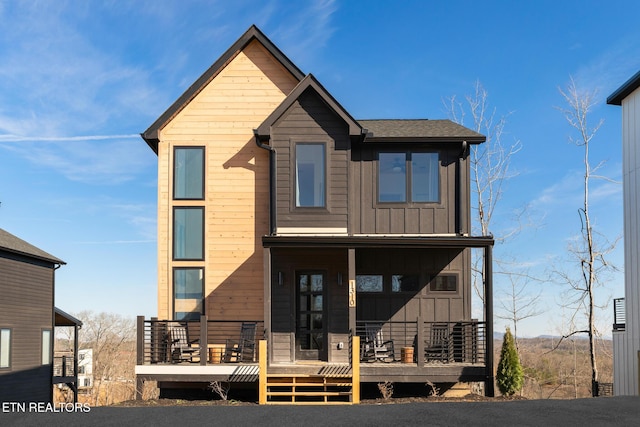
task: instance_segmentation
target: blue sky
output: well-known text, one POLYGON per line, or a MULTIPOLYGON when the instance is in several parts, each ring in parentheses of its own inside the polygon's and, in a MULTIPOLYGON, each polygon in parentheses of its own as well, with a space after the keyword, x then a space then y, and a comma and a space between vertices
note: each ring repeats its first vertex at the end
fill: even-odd
MULTIPOLYGON (((604 105, 607 96, 640 69, 640 3, 630 0, 609 2, 572 0, 523 2, 499 1, 267 1, 8 1, 0 0, 0 227, 68 262, 56 274, 56 305, 68 312, 88 310, 150 316, 156 314, 156 156, 138 136, 252 24, 256 24, 304 73, 312 73, 355 118, 448 118, 443 99, 470 94, 477 79, 483 84, 498 115, 509 115, 504 142, 521 141, 523 148, 512 160, 518 176, 509 180, 493 227, 498 230, 511 226, 513 211, 528 203, 534 224, 495 252, 529 268, 529 272, 542 278, 565 257, 568 241, 579 232, 578 208, 581 202, 581 150, 567 142, 571 130, 556 107, 564 105, 557 88, 567 86, 571 75, 582 89, 599 91, 592 121, 605 120, 592 145, 593 162, 607 160, 602 173, 621 181, 621 108, 604 105)), ((622 234, 622 186, 603 181, 593 184, 592 210, 598 230, 612 239, 622 234)), ((518 326, 524 335, 558 334, 560 286, 548 282, 528 285, 532 292, 542 291, 541 308, 547 312, 518 326)), ((623 274, 614 274, 598 295, 601 304, 623 295, 623 274)), ((599 314, 603 334, 610 334, 611 305, 599 314)), ((623 269, 622 243, 610 258, 623 269)), ((496 309, 503 295, 498 282, 496 309)), ((498 319, 496 330, 502 330, 504 323, 498 319)))

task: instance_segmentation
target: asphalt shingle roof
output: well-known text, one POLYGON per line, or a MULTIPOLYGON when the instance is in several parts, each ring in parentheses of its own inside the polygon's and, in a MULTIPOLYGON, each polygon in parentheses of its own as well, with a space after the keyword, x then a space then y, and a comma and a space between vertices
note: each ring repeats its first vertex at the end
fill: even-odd
POLYGON ((65 262, 50 254, 38 248, 0 228, 0 250, 2 250, 28 256, 30 257, 47 261, 57 264, 66 264, 65 262))
POLYGON ((450 141, 461 141, 465 140, 470 143, 480 143, 486 140, 485 136, 465 127, 446 119, 440 120, 416 119, 381 119, 379 120, 358 120, 362 127, 368 130, 370 135, 367 139, 382 139, 409 138, 450 141))

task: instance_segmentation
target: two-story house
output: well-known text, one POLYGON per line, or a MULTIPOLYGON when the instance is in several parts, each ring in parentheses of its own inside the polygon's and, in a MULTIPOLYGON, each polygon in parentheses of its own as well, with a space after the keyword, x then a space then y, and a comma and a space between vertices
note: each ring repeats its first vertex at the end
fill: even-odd
POLYGON ((322 399, 333 393, 357 402, 358 382, 484 382, 486 394, 493 395, 491 271, 492 237, 470 235, 470 176, 468 160, 469 145, 483 143, 486 137, 448 120, 355 120, 311 74, 304 74, 254 25, 141 135, 158 157, 158 319, 138 319, 138 380, 159 380, 160 392, 214 379, 225 381, 267 381, 268 401, 296 401, 296 393, 317 380, 323 384, 322 399), (485 319, 471 319, 471 249, 483 250, 487 267, 485 319), (259 359, 254 340, 266 341, 266 374, 250 367, 259 359), (345 391, 330 384, 351 384, 355 390, 345 391))
POLYGON ((17 403, 34 402, 52 402, 54 384, 66 384, 74 392, 74 400, 77 400, 77 373, 76 375, 78 330, 83 325, 81 321, 54 306, 55 284, 55 272, 65 262, 0 228, 0 402, 13 402, 17 403), (66 327, 73 328, 73 351, 68 358, 54 357, 55 327, 66 327))

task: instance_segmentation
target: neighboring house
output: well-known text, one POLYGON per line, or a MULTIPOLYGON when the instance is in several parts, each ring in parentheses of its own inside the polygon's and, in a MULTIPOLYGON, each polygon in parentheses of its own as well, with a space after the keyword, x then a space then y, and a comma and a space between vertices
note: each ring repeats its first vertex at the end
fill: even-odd
POLYGON ((613 334, 614 356, 614 395, 639 395, 640 334, 640 272, 638 268, 640 261, 639 245, 640 241, 640 210, 639 206, 640 168, 640 71, 625 83, 606 99, 608 104, 622 106, 623 193, 624 213, 625 290, 625 297, 614 300, 614 327, 613 334))
POLYGON ((469 147, 486 141, 484 136, 447 120, 355 120, 311 74, 305 75, 254 25, 141 135, 158 157, 158 319, 138 319, 138 382, 156 379, 162 392, 199 382, 205 386, 213 379, 232 382, 257 381, 258 371, 249 369, 258 356, 252 342, 249 359, 239 350, 247 340, 236 341, 242 330, 267 342, 266 389, 272 392, 269 401, 296 393, 296 384, 324 383, 323 396, 328 401, 327 383, 351 384, 354 389, 335 393, 357 393, 358 381, 374 383, 383 381, 425 383, 485 382, 487 395, 493 395, 493 346, 491 262, 492 236, 471 237, 469 147), (487 268, 485 321, 471 318, 471 247, 483 251, 487 268), (354 347, 354 337, 359 337, 361 345, 354 347), (237 369, 247 361, 242 376, 237 369))
POLYGON ((93 387, 92 361, 93 349, 84 349, 78 351, 78 389, 87 389, 93 387))
POLYGON ((76 378, 74 369, 75 363, 73 356, 67 363, 54 357, 54 345, 55 327, 73 327, 75 344, 77 349, 77 330, 82 325, 80 321, 54 307, 55 281, 55 272, 64 262, 53 256, 5 231, 0 228, 0 402, 52 402, 53 384, 65 383, 75 390, 76 378))

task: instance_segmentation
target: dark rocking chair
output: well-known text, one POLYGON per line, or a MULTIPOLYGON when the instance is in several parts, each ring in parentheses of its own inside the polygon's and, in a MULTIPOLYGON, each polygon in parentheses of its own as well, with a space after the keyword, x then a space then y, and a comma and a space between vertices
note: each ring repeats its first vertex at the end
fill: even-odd
POLYGON ((449 328, 445 322, 441 324, 433 324, 431 327, 430 341, 426 343, 425 352, 425 357, 426 361, 435 361, 447 362, 451 361, 452 353, 452 343, 449 328))
POLYGON ((189 342, 188 337, 188 330, 186 325, 182 325, 178 326, 173 326, 170 331, 171 343, 171 362, 176 363, 184 361, 193 362, 193 357, 199 354, 199 348, 192 345, 197 343, 197 340, 189 342))
POLYGON ((385 340, 383 335, 381 323, 367 323, 365 326, 365 336, 362 344, 361 345, 361 360, 370 362, 381 361, 395 361, 395 357, 394 342, 391 340, 385 340))
POLYGON ((228 363, 232 362, 236 363, 243 362, 254 362, 256 345, 256 323, 243 322, 241 326, 240 338, 238 340, 228 339, 226 342, 226 349, 224 358, 224 362, 228 363))

